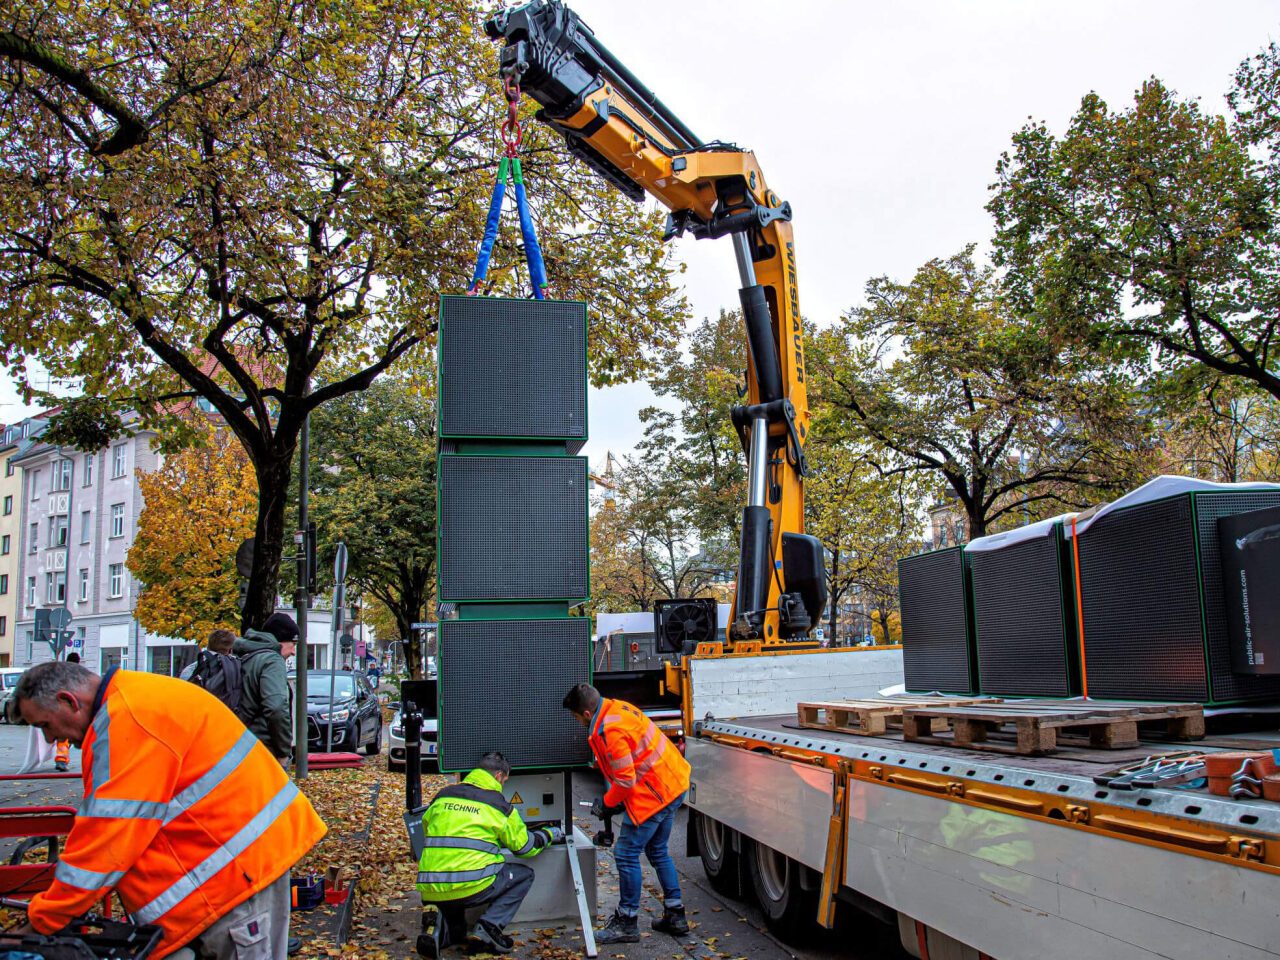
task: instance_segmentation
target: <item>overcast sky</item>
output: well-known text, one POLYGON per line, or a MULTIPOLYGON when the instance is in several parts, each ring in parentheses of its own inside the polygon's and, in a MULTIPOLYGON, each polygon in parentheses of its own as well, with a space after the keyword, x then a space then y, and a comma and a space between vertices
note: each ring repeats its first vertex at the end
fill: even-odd
MULTIPOLYGON (((1274 1, 1080 0, 1067 4, 1035 0, 915 0, 909 3, 835 2, 831 0, 688 0, 652 8, 606 0, 569 0, 599 38, 701 138, 727 140, 756 152, 771 189, 793 205, 802 313, 824 324, 858 302, 866 279, 883 274, 905 279, 924 261, 990 238, 991 222, 984 209, 997 157, 1030 116, 1061 132, 1084 94, 1095 89, 1113 106, 1124 106, 1144 79, 1155 74, 1185 97, 1198 97, 1207 110, 1219 111, 1237 63, 1280 35, 1280 7, 1274 1)), ((689 264, 684 281, 697 318, 737 304, 738 281, 729 239, 678 242, 676 253, 689 264)), ((627 454, 641 436, 636 411, 654 398, 642 384, 592 392, 590 458, 595 465, 607 450, 627 454)), ((13 421, 25 413, 8 381, 0 384, 0 420, 13 421)))

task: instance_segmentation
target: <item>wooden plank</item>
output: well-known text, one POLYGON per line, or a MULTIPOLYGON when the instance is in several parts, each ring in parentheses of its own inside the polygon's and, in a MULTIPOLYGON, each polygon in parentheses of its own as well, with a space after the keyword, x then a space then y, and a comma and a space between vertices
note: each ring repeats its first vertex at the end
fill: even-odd
MULTIPOLYGON (((889 726, 900 727, 902 711, 907 707, 915 705, 938 706, 991 702, 980 698, 921 698, 871 699, 856 699, 844 701, 802 701, 797 703, 797 717, 799 725, 804 728, 825 730, 865 736, 876 736, 884 734, 889 726)), ((946 729, 946 722, 935 723, 936 729, 946 729)))

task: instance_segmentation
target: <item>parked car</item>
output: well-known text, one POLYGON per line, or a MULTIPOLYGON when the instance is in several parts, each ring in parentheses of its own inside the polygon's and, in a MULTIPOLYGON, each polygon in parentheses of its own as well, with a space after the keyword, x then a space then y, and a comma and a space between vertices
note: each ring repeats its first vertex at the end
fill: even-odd
MULTIPOLYGON (((406 759, 403 714, 400 706, 397 702, 389 731, 388 771, 405 771, 406 759)), ((423 773, 438 773, 437 746, 438 720, 434 717, 426 717, 423 721, 421 740, 421 768, 423 773)))
POLYGON ((381 752, 382 738, 382 712, 378 699, 364 676, 353 672, 313 670, 307 673, 307 729, 308 749, 312 752, 328 751, 330 743, 334 751, 356 751, 363 748, 370 757, 381 752), (332 710, 330 706, 331 678, 333 689, 332 710), (332 726, 332 741, 328 739, 332 726))
POLYGON ((25 671, 20 668, 0 668, 0 722, 7 722, 7 707, 20 677, 25 671))

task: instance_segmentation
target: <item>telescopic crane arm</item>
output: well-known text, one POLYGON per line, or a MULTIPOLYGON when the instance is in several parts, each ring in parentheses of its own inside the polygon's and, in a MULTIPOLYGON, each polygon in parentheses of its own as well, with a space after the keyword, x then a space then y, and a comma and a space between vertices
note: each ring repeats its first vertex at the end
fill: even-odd
POLYGON ((669 209, 665 239, 688 233, 699 239, 731 237, 742 286, 740 296, 749 349, 746 403, 733 408, 732 417, 748 455, 748 499, 745 509, 730 641, 760 640, 767 645, 803 638, 820 618, 827 597, 821 543, 804 535, 803 484, 809 413, 790 206, 769 189, 753 153, 722 142, 703 142, 625 67, 560 0, 536 0, 498 14, 484 25, 490 38, 503 42, 500 73, 543 106, 536 117, 564 136, 569 150, 636 202, 651 194, 669 209))

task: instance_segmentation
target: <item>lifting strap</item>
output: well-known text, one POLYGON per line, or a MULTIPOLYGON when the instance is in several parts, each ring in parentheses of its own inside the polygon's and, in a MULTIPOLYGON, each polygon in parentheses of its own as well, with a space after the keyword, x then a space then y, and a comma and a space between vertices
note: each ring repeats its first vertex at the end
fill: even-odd
POLYGON ((516 203, 524 249, 534 298, 544 300, 548 283, 541 251, 527 200, 521 165, 518 153, 524 133, 518 119, 519 85, 509 76, 504 83, 504 91, 508 101, 508 116, 501 128, 501 138, 505 146, 505 156, 501 159, 490 203, 484 236, 481 244, 468 294, 477 295, 486 277, 493 248, 496 241, 508 180, 513 181, 516 203))

